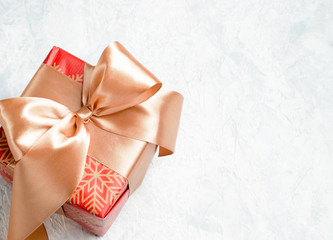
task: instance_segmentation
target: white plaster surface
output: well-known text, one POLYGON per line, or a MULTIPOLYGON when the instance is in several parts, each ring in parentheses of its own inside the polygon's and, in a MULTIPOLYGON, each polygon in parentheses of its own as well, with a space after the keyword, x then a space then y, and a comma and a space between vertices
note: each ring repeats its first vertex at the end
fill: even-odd
MULTIPOLYGON (((53 45, 57 45, 94 65, 102 51, 111 41, 118 40, 164 83, 164 87, 182 92, 185 99, 176 153, 172 156, 154 160, 141 187, 129 200, 113 226, 103 238, 97 238, 70 220, 59 216, 53 217, 45 223, 51 240, 70 239, 162 239, 290 240, 333 240, 333 15, 333 2, 329 0, 182 0, 160 1, 145 0, 131 1, 77 1, 36 1, 0 0, 0 99, 19 96, 53 45)), ((11 195, 11 187, 0 179, 0 240, 6 239, 11 195)))

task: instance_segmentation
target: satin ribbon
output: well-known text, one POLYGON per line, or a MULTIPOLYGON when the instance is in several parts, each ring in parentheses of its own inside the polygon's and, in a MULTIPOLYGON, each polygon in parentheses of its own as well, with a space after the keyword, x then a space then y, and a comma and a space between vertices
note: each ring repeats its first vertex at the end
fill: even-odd
MULTIPOLYGON (((61 103, 49 99, 37 97, 23 97, 0 100, 0 121, 6 134, 8 144, 17 163, 14 170, 11 210, 8 239, 13 240, 25 239, 36 230, 43 231, 42 223, 69 199, 80 181, 83 174, 86 156, 88 152, 90 140, 90 132, 87 126, 91 124, 110 133, 155 144, 160 146, 159 156, 171 154, 174 150, 182 102, 182 96, 174 92, 158 92, 162 85, 160 81, 146 69, 119 43, 115 42, 107 47, 102 54, 96 66, 86 65, 82 90, 82 101, 81 108, 76 112, 61 103), (168 122, 164 122, 165 111, 168 115, 168 122)), ((61 98, 72 98, 62 93, 61 86, 53 91, 61 98)), ((108 144, 101 140, 99 144, 108 144)), ((135 188, 139 185, 134 183, 135 188)))

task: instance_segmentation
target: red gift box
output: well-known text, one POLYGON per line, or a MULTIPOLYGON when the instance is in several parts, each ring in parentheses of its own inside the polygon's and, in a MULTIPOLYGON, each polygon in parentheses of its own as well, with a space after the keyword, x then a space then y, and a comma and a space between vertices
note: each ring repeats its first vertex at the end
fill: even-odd
POLYGON ((90 65, 56 46, 52 49, 20 98, 0 100, 0 120, 3 128, 0 128, 0 174, 8 183, 13 184, 13 192, 10 225, 9 232, 9 239, 20 239, 29 236, 38 236, 46 240, 47 235, 42 224, 44 220, 62 206, 56 213, 63 214, 97 235, 104 235, 111 226, 129 196, 140 186, 149 165, 159 147, 159 156, 173 154, 178 129, 183 98, 179 93, 171 91, 158 91, 162 85, 157 78, 146 69, 120 44, 116 42, 106 48, 96 66, 90 65), (56 187, 56 191, 51 190, 43 191, 49 186, 56 187), (15 217, 11 217, 14 208, 15 217), (35 216, 36 211, 39 215, 35 216))

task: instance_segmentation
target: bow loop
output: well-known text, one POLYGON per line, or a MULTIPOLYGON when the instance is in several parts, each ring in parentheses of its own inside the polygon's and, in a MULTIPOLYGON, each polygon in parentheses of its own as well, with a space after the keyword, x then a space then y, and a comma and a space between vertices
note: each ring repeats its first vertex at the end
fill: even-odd
POLYGON ((15 160, 20 160, 28 151, 38 139, 70 112, 70 110, 65 106, 51 100, 42 98, 26 97, 21 97, 19 98, 13 98, 2 100, 0 102, 0 121, 5 131, 8 144, 15 160))
POLYGON ((157 78, 142 65, 118 42, 114 42, 107 47, 103 52, 96 66, 86 66, 83 84, 82 101, 83 105, 89 105, 96 116, 104 116, 119 112, 139 104, 145 101, 151 97, 161 88, 162 84, 157 78))

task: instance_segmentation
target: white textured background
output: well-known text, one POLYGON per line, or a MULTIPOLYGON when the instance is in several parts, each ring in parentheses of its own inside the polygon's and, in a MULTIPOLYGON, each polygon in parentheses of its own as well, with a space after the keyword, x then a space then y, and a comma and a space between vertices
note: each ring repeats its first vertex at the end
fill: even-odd
MULTIPOLYGON (((70 220, 57 216, 46 222, 51 239, 226 239, 281 240, 316 239, 333 240, 333 34, 333 2, 316 0, 233 0, 229 1, 187 0, 157 1, 148 0, 128 1, 28 1, 0 0, 0 98, 18 96, 31 78, 53 45, 59 46, 94 65, 105 46, 112 41, 118 40, 164 83, 165 87, 181 91, 185 99, 176 155, 162 159, 154 159, 142 186, 129 200, 109 232, 102 238, 95 237, 70 220)), ((0 179, 0 239, 6 239, 11 193, 10 186, 0 179)))

